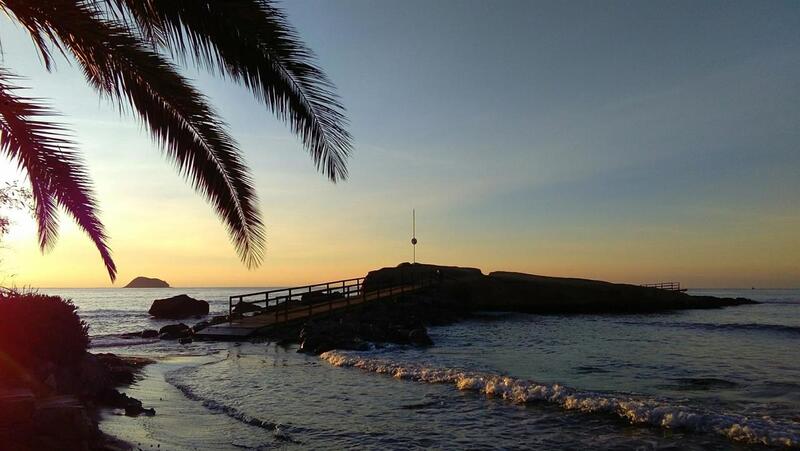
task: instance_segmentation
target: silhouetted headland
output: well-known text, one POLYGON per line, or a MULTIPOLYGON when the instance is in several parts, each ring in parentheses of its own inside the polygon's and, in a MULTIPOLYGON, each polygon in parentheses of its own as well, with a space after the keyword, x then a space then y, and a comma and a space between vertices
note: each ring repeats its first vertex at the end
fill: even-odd
POLYGON ((585 279, 553 277, 521 273, 499 271, 484 275, 480 269, 459 267, 403 263, 396 267, 386 268, 370 272, 364 285, 367 291, 369 287, 401 282, 405 278, 417 277, 428 274, 438 274, 441 278, 441 296, 463 304, 467 310, 502 311, 547 314, 590 313, 642 313, 686 309, 703 309, 757 303, 747 298, 721 298, 709 296, 695 296, 680 292, 640 286, 585 279))
POLYGON ((139 276, 130 281, 124 288, 169 288, 170 286, 166 281, 156 278, 151 278, 139 276))

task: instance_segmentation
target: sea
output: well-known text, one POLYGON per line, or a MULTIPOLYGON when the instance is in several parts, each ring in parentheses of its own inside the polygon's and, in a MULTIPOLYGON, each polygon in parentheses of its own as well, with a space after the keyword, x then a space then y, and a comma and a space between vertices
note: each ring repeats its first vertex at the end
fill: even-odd
POLYGON ((120 338, 121 333, 157 328, 172 322, 152 319, 146 312, 153 300, 182 293, 210 302, 212 314, 227 313, 229 295, 260 290, 252 288, 89 289, 49 289, 40 291, 71 299, 90 328, 92 351, 152 357, 156 360, 126 392, 156 409, 156 415, 131 418, 111 410, 104 413, 101 429, 142 449, 177 450, 308 449, 530 449, 553 450, 594 449, 680 450, 800 448, 800 289, 690 290, 690 294, 751 298, 762 303, 715 309, 629 315, 538 315, 496 312, 479 313, 469 320, 428 329, 435 345, 428 348, 376 345, 366 352, 332 351, 316 357, 298 353, 296 346, 282 346, 267 341, 238 343, 198 342, 182 345, 172 341, 120 338))

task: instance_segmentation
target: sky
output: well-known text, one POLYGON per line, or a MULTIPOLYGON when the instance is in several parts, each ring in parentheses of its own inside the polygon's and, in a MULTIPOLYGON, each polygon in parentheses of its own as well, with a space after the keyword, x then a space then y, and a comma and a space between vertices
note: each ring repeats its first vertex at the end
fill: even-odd
MULTIPOLYGON (((417 261, 464 266, 635 283, 678 281, 689 287, 800 287, 800 4, 796 1, 629 1, 437 1, 305 0, 279 3, 334 83, 346 109, 355 143, 347 182, 332 184, 317 172, 297 138, 244 88, 187 66, 183 71, 208 96, 238 142, 254 177, 268 233, 265 263, 255 271, 243 267, 212 208, 180 176, 136 119, 92 92, 76 66, 61 58, 52 74, 45 71, 28 37, 6 17, 0 19, 1 65, 21 76, 31 95, 48 99, 74 133, 93 179, 120 274, 113 286, 92 243, 64 216, 58 245, 44 256, 38 250, 33 221, 23 213, 12 211, 13 227, 0 248, 0 285, 43 287, 120 287, 137 275, 163 278, 175 286, 283 286, 359 276, 370 270, 411 260, 411 209, 417 209, 417 261)), ((0 182, 25 176, 4 160, 0 162, 0 182)))

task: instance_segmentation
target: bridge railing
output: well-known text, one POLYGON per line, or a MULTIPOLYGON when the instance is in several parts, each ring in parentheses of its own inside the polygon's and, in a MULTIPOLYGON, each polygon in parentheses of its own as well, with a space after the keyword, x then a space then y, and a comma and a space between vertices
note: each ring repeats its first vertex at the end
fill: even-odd
POLYGON ((654 288, 666 290, 671 291, 681 291, 681 287, 680 282, 663 282, 659 283, 647 284, 640 285, 643 287, 654 288))
POLYGON ((270 308, 289 303, 312 302, 314 297, 321 298, 337 293, 345 297, 351 297, 359 295, 365 278, 354 278, 309 285, 277 289, 229 296, 229 315, 233 313, 233 308, 240 303, 247 303, 265 310, 270 308))
POLYGON ((260 314, 269 314, 274 313, 277 321, 283 314, 288 321, 290 309, 300 306, 308 306, 308 316, 325 311, 325 307, 332 311, 334 304, 344 302, 348 307, 353 300, 363 301, 373 301, 424 288, 440 281, 435 275, 428 275, 421 277, 416 277, 395 285, 382 285, 370 287, 368 293, 364 289, 364 277, 339 280, 309 285, 263 291, 229 296, 229 321, 233 320, 234 309, 239 305, 250 307, 241 313, 256 312, 260 314))

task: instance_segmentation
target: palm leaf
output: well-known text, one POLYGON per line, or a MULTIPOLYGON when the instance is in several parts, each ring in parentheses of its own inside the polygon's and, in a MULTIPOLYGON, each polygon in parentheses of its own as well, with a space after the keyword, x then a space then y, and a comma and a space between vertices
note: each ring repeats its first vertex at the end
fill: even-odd
POLYGON ((133 18, 146 38, 182 57, 190 56, 202 66, 218 71, 247 87, 283 120, 287 121, 309 151, 316 166, 334 182, 347 177, 346 161, 351 151, 351 138, 345 127, 347 122, 331 82, 315 64, 312 52, 303 44, 282 13, 268 1, 260 0, 104 0, 118 11, 128 11, 127 16, 133 18))
POLYGON ((57 238, 58 228, 57 206, 64 208, 75 220, 78 225, 94 242, 103 260, 112 282, 116 276, 116 268, 110 253, 103 225, 97 215, 97 206, 87 172, 82 162, 74 153, 74 146, 63 128, 44 118, 54 115, 50 110, 34 99, 15 95, 19 88, 11 84, 14 76, 0 68, 0 151, 26 171, 30 182, 38 228, 39 243, 43 252, 53 246, 57 238))
POLYGON ((84 2, 65 0, 50 0, 33 4, 20 0, 4 0, 5 5, 26 27, 37 42, 56 37, 54 44, 69 51, 81 66, 90 84, 122 105, 130 105, 149 128, 154 138, 165 147, 167 153, 197 190, 207 197, 223 220, 242 260, 250 267, 257 266, 262 261, 265 236, 252 182, 234 141, 227 133, 224 125, 204 99, 162 56, 150 49, 127 28, 102 17, 101 11, 84 2))

